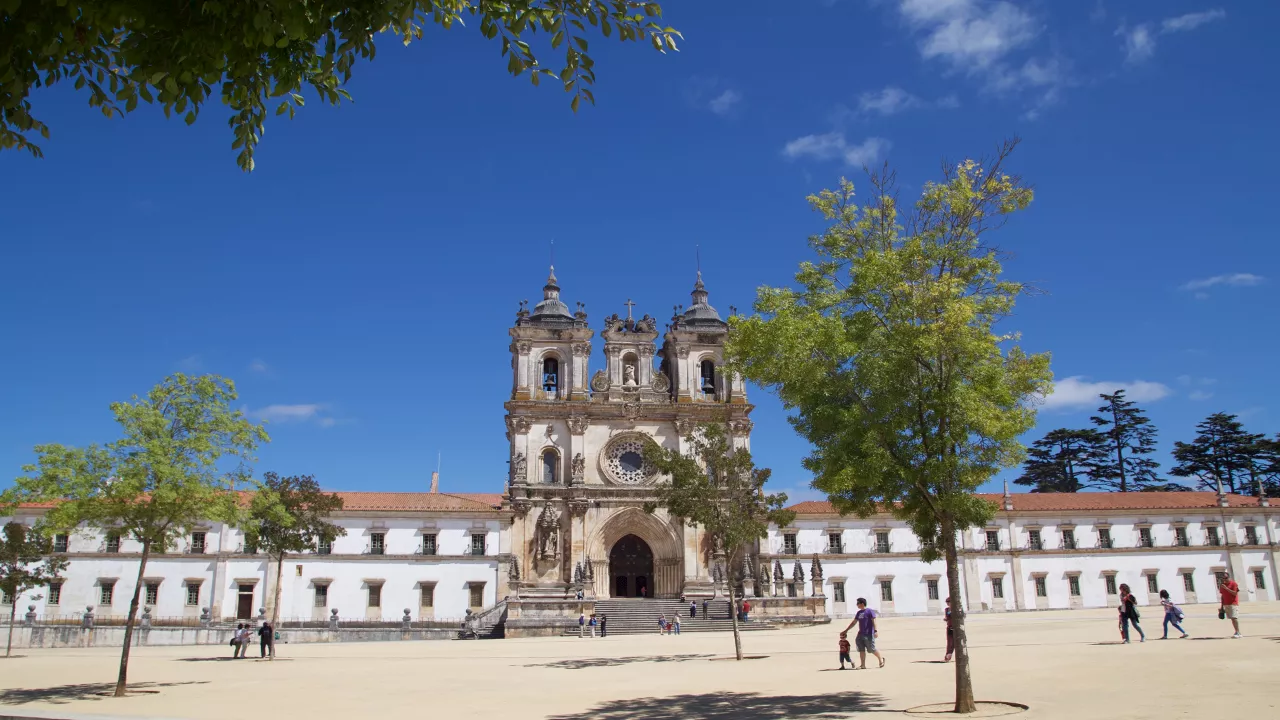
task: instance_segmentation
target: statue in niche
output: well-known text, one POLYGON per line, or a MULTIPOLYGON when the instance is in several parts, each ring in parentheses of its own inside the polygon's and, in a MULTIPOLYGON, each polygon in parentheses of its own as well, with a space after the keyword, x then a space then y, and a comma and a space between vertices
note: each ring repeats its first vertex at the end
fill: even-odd
POLYGON ((633 387, 637 385, 637 370, 634 362, 628 361, 623 365, 623 385, 629 387, 633 387))
POLYGON ((585 459, 581 453, 577 453, 573 458, 571 464, 571 477, 573 481, 581 482, 585 474, 585 459))
POLYGON ((511 463, 513 480, 516 482, 524 482, 527 478, 527 466, 525 457, 523 453, 517 452, 513 457, 511 463))
POLYGON ((560 518, 558 512, 551 506, 547 504, 543 509, 536 523, 537 531, 537 556, 544 560, 555 560, 559 554, 559 548, 560 518))

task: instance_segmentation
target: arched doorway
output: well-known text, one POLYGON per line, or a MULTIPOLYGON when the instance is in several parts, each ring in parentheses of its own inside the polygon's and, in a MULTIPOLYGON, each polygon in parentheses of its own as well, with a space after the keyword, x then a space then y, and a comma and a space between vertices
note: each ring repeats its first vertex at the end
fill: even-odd
POLYGON ((613 546, 609 554, 610 596, 615 597, 654 597, 654 563, 653 554, 648 544, 636 535, 630 534, 619 539, 613 546))

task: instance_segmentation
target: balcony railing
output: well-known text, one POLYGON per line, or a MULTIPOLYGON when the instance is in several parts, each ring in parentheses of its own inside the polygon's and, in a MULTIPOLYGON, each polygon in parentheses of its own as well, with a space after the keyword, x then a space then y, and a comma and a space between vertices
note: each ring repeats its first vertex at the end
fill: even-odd
POLYGON ((1034 539, 1029 541, 1028 545, 1028 549, 1033 550, 1044 550, 1044 545, 1042 540, 1034 539))
POLYGON ((1099 547, 1103 549, 1113 549, 1113 541, 1110 539, 1100 539, 1099 542, 1099 547))
POLYGON ((1067 550, 1077 550, 1077 545, 1074 539, 1069 539, 1063 538, 1063 548, 1067 550))

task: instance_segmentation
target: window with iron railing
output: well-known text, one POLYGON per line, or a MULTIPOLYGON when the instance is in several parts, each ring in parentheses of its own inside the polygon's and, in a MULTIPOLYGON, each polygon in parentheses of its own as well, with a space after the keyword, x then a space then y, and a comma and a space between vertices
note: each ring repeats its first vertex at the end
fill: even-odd
POLYGON ((186 606, 193 607, 199 606, 200 594, 200 584, 192 582, 186 586, 186 606))
POLYGON ((1159 587, 1156 573, 1150 573, 1146 575, 1148 593, 1155 594, 1159 593, 1159 587))
POLYGON ((985 533, 987 551, 995 552, 1000 550, 1000 544, 999 531, 991 530, 985 533))
POLYGON ((1253 574, 1256 591, 1262 591, 1266 590, 1265 574, 1263 570, 1254 570, 1253 574))
POLYGON ((890 535, 888 531, 875 532, 875 552, 880 553, 890 553, 890 535))
POLYGON ((1100 548, 1107 549, 1112 548, 1112 540, 1109 528, 1098 528, 1098 544, 1100 548))
POLYGON ((1150 527, 1139 527, 1139 543, 1140 547, 1149 548, 1154 547, 1153 539, 1151 529, 1150 527))
POLYGON ((109 606, 113 604, 113 600, 114 586, 115 582, 113 581, 100 581, 100 589, 99 604, 105 606, 109 606))
POLYGON ((1106 574, 1104 577, 1106 592, 1109 596, 1118 594, 1116 579, 1115 574, 1106 574))
POLYGON ((314 607, 321 608, 326 608, 328 605, 328 594, 329 586, 326 584, 316 584, 314 590, 314 607))
POLYGON ((321 538, 317 544, 317 554, 324 555, 332 555, 333 543, 332 539, 326 538, 321 538))
POLYGON ((437 534, 423 534, 422 549, 422 555, 437 555, 437 534))
POLYGON ((52 581, 48 587, 48 595, 47 604, 52 605, 60 605, 60 598, 63 584, 62 581, 52 581))
POLYGON ((1080 587, 1079 576, 1077 575, 1068 575, 1069 591, 1070 597, 1080 597, 1081 593, 1080 587))
POLYGON ((1248 545, 1260 545, 1257 527, 1252 525, 1244 526, 1245 542, 1248 545))
POLYGON ((991 582, 993 598, 998 599, 1003 599, 1004 595, 1003 584, 1003 577, 992 577, 990 582, 991 582))
POLYGON ((144 604, 153 607, 158 604, 158 597, 159 583, 153 583, 147 583, 145 587, 145 593, 144 604))
POLYGON ((474 556, 482 556, 486 554, 486 536, 483 534, 471 534, 471 546, 470 553, 474 556))
POLYGON ((1217 546, 1221 545, 1221 539, 1218 526, 1208 526, 1205 528, 1206 534, 1206 544, 1210 546, 1217 546))
POLYGON ((839 554, 843 553, 842 534, 840 533, 828 533, 828 552, 832 554, 839 554))
POLYGON ((375 555, 383 555, 385 552, 385 533, 371 533, 370 538, 370 554, 375 555))
POLYGON ((939 580, 931 578, 926 580, 927 592, 927 598, 930 600, 939 600, 939 580))
POLYGON ((1042 575, 1034 577, 1036 597, 1048 598, 1047 587, 1047 578, 1042 575))
POLYGON ((193 532, 191 538, 191 548, 190 552, 193 554, 204 554, 206 551, 206 532, 193 532))
POLYGON ((1064 529, 1062 532, 1062 545, 1064 549, 1071 550, 1075 550, 1077 547, 1076 540, 1073 529, 1064 529))
POLYGON ((1190 545, 1186 526, 1177 526, 1174 528, 1175 534, 1175 543, 1179 546, 1185 547, 1190 545))
POLYGON ((107 534, 105 542, 105 551, 108 553, 120 553, 120 534, 112 532, 107 534))
POLYGON ((796 534, 792 533, 788 533, 783 535, 783 554, 793 555, 797 553, 797 549, 796 534))
POLYGON ((1190 572, 1182 574, 1184 585, 1184 591, 1189 592, 1195 592, 1195 587, 1193 574, 1190 572))
POLYGON ((833 601, 842 603, 846 602, 845 595, 845 585, 843 581, 833 581, 833 601))
POLYGON ((67 553, 69 549, 69 536, 66 534, 56 534, 54 540, 54 553, 67 553))
POLYGON ((1029 536, 1029 549, 1034 550, 1039 550, 1043 549, 1043 545, 1040 530, 1029 530, 1028 534, 1029 536))
POLYGON ((884 579, 879 581, 882 602, 893 602, 893 595, 892 580, 884 579))

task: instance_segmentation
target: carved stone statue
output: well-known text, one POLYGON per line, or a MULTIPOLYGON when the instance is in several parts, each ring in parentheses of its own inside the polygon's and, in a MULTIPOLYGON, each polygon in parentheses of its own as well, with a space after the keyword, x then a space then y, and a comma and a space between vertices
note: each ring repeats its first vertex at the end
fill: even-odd
POLYGON ((623 366, 623 386, 634 386, 637 384, 636 369, 634 365, 628 363, 623 366))
POLYGON ((545 505, 536 523, 537 551, 538 557, 544 560, 555 560, 559 554, 560 516, 552 505, 545 505))
POLYGON ((636 324, 636 330, 639 332, 656 332, 656 320, 647 314, 645 314, 636 324))
POLYGON ((585 472, 585 459, 581 453, 576 453, 571 462, 571 478, 574 483, 580 483, 584 480, 585 472))
POLYGON ((511 463, 513 482, 522 483, 527 480, 527 463, 523 453, 517 452, 513 457, 511 463))

